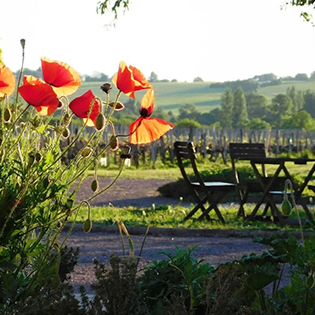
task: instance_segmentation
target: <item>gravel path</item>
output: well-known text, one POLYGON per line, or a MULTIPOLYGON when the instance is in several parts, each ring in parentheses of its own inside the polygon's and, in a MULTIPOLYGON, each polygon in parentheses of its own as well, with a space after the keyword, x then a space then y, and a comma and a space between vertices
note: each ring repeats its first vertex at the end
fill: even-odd
MULTIPOLYGON (((139 207, 150 207, 153 202, 156 206, 163 205, 175 205, 179 204, 179 200, 171 198, 168 198, 161 196, 157 189, 162 186, 176 180, 168 179, 129 179, 119 178, 115 184, 110 189, 91 201, 91 205, 100 206, 108 205, 110 203, 117 207, 126 207, 130 206, 139 207)), ((77 196, 77 201, 81 201, 87 199, 92 196, 91 185, 93 178, 88 178, 81 186, 77 196)), ((112 182, 112 178, 98 178, 100 189, 107 187, 112 182)), ((180 203, 183 205, 190 206, 190 203, 180 203)))
MULTIPOLYGON (((180 236, 156 234, 147 236, 144 248, 140 261, 140 269, 149 264, 153 261, 167 258, 160 251, 174 252, 175 246, 184 247, 198 246, 194 251, 193 256, 215 266, 220 263, 229 261, 240 258, 244 255, 265 250, 264 246, 253 242, 251 237, 240 238, 238 237, 215 237, 193 236, 180 236)), ((89 292, 89 285, 95 280, 92 261, 95 258, 104 263, 108 263, 110 254, 122 255, 122 244, 117 228, 117 233, 92 232, 88 233, 78 232, 73 232, 67 242, 67 246, 80 247, 80 254, 79 261, 74 273, 71 276, 72 282, 75 287, 83 284, 89 292)), ((123 179, 119 179, 112 188, 102 195, 95 198, 91 204, 99 206, 108 204, 109 202, 118 207, 130 206, 143 207, 150 207, 153 202, 156 206, 163 205, 177 205, 178 201, 171 198, 165 198, 159 195, 157 188, 173 180, 149 179, 150 180, 123 179)), ((90 184, 93 179, 88 179, 82 186, 77 196, 78 201, 86 199, 91 195, 90 184)), ((138 255, 143 239, 143 235, 133 235, 132 238, 135 248, 135 254, 138 255)), ((99 178, 101 188, 110 183, 112 179, 104 178, 99 178)), ((189 202, 186 206, 190 206, 189 202)))
MULTIPOLYGON (((157 235, 148 235, 146 239, 140 262, 140 269, 154 260, 158 260, 168 258, 160 252, 162 251, 171 252, 175 252, 175 246, 184 247, 198 246, 192 254, 195 258, 204 260, 215 266, 220 263, 234 260, 240 258, 244 255, 249 254, 254 252, 258 253, 266 249, 262 244, 253 243, 252 238, 224 237, 183 236, 157 235)), ((89 293, 89 285, 95 280, 92 261, 95 258, 104 263, 108 263, 110 255, 113 253, 120 256, 123 254, 121 239, 119 233, 112 233, 92 232, 88 233, 80 232, 73 232, 66 243, 69 246, 80 247, 80 255, 78 264, 75 269, 75 271, 71 276, 71 281, 76 288, 80 285, 84 285, 89 293)), ((139 255, 139 251, 144 237, 140 235, 132 235, 132 239, 134 243, 135 255, 139 255)), ((125 239, 125 245, 128 249, 128 243, 125 239)))

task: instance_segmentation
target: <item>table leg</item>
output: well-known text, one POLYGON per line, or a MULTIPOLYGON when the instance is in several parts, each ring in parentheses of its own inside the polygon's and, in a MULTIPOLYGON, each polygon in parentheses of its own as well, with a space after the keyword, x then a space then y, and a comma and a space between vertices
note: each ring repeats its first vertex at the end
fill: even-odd
POLYGON ((264 201, 267 201, 270 205, 273 216, 277 216, 278 219, 281 224, 283 223, 283 219, 281 214, 277 207, 272 199, 268 197, 269 192, 272 186, 279 174, 283 168, 284 164, 282 163, 281 163, 271 179, 267 185, 264 184, 262 178, 263 178, 261 174, 260 174, 258 170, 255 162, 251 161, 251 164, 257 179, 263 190, 263 195, 258 202, 251 213, 248 218, 250 220, 254 220, 255 216, 257 213, 260 207, 264 201))
POLYGON ((313 221, 314 219, 306 203, 302 199, 302 194, 304 190, 307 186, 313 175, 315 171, 315 162, 312 167, 304 181, 302 185, 294 190, 294 196, 296 201, 300 200, 300 204, 301 204, 307 216, 310 221, 313 221))

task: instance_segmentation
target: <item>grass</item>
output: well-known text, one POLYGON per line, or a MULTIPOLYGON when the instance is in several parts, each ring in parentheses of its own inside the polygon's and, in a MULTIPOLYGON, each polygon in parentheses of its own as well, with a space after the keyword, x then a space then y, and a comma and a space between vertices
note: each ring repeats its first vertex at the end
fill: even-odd
MULTIPOLYGON (((122 208, 100 207, 92 207, 91 214, 94 224, 101 225, 116 225, 118 218, 128 226, 146 226, 172 228, 231 229, 246 230, 267 230, 296 231, 299 227, 292 227, 288 226, 282 227, 271 222, 263 222, 259 221, 249 222, 237 217, 237 212, 238 208, 236 204, 229 206, 224 205, 222 213, 226 221, 226 225, 218 221, 210 222, 205 220, 201 222, 195 219, 184 221, 184 218, 191 209, 179 205, 174 207, 166 205, 157 208, 153 205, 149 208, 138 208, 130 207, 122 208)), ((132 167, 124 169, 119 180, 123 180, 123 178, 144 179, 173 179, 175 183, 177 180, 182 178, 179 168, 175 165, 172 167, 164 167, 160 166, 154 169, 148 166, 142 166, 137 169, 132 167)), ((297 165, 289 163, 287 166, 291 174, 302 180, 306 175, 312 165, 297 165)), ((117 175, 118 168, 111 166, 111 169, 106 168, 98 170, 98 176, 113 177, 117 175)), ((216 163, 207 161, 203 161, 199 166, 200 171, 211 169, 213 167, 223 167, 216 163)), ((78 221, 83 222, 87 217, 87 209, 83 207, 78 211, 78 221)), ((268 174, 273 174, 276 169, 276 165, 266 165, 268 174)), ((300 217, 305 218, 305 211, 300 211, 300 217)), ((296 220, 297 216, 294 211, 290 217, 296 220)), ((240 166, 244 166, 246 162, 239 162, 240 166)), ((311 211, 314 212, 314 206, 311 206, 311 211)), ((228 165, 224 167, 230 168, 232 166, 228 165)), ((251 209, 247 208, 248 214, 251 209)))
MULTIPOLYGON (((175 163, 175 165, 162 166, 164 165, 158 163, 154 169, 151 165, 142 165, 138 168, 132 167, 125 167, 122 172, 120 179, 124 178, 143 179, 172 179, 175 181, 180 178, 182 178, 179 167, 175 163)), ((288 169, 291 175, 293 175, 300 179, 304 179, 306 175, 309 171, 313 164, 297 165, 293 163, 286 163, 288 169)), ((118 167, 117 165, 113 165, 109 168, 99 168, 98 172, 98 176, 107 177, 114 177, 117 175, 118 167)), ((220 164, 204 160, 202 163, 198 164, 198 167, 201 172, 209 170, 214 167, 216 167, 220 164)), ((266 170, 269 176, 275 173, 277 166, 275 165, 266 165, 266 170)), ((239 167, 245 166, 250 164, 247 161, 238 162, 239 167)), ((224 167, 232 168, 230 162, 224 167)), ((91 171, 90 174, 93 175, 95 171, 91 171)), ((191 169, 191 174, 193 174, 193 170, 191 169)), ((315 179, 313 177, 313 182, 315 179)))
MULTIPOLYGON (((282 227, 272 222, 252 221, 247 221, 237 217, 237 205, 233 205, 229 207, 223 206, 224 210, 221 211, 226 221, 225 225, 218 220, 209 222, 207 220, 199 221, 195 218, 184 221, 184 217, 189 213, 190 209, 180 206, 164 206, 156 207, 153 205, 149 208, 140 208, 128 207, 124 208, 102 207, 91 207, 91 216, 94 225, 102 225, 108 226, 117 225, 118 219, 123 221, 126 226, 152 227, 169 228, 183 228, 206 229, 219 229, 223 230, 227 229, 236 230, 262 230, 285 231, 299 231, 299 226, 286 226, 282 227)), ((77 222, 80 223, 84 222, 87 218, 87 208, 83 207, 78 211, 77 222)), ((305 214, 301 209, 299 213, 301 218, 305 218, 305 214)), ((293 212, 289 218, 296 219, 297 215, 293 212)), ((248 207, 246 211, 250 211, 248 207)))

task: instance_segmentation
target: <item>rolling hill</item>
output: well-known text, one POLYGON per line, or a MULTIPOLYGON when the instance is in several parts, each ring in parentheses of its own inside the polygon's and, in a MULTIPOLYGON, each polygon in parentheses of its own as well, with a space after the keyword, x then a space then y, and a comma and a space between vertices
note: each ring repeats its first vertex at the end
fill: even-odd
MULTIPOLYGON (((180 105, 188 104, 195 104, 201 113, 210 111, 221 104, 221 96, 224 91, 224 88, 208 88, 212 82, 195 82, 191 83, 183 82, 159 82, 153 84, 156 98, 155 105, 157 107, 162 106, 167 112, 171 111, 177 116, 180 105)), ((266 96, 270 100, 278 94, 283 93, 285 94, 288 87, 295 86, 296 90, 300 90, 305 91, 309 89, 315 92, 315 81, 284 81, 281 85, 272 86, 259 88, 258 93, 266 96)), ((103 99, 104 99, 104 92, 99 88, 104 82, 83 82, 77 92, 70 97, 70 100, 82 94, 88 90, 91 89, 93 93, 103 99)), ((136 93, 136 101, 140 101, 145 92, 146 91, 140 91, 136 93)), ((110 99, 113 100, 117 93, 117 89, 114 87, 110 94, 110 99)), ((120 100, 124 103, 128 98, 124 95, 122 95, 120 100)))

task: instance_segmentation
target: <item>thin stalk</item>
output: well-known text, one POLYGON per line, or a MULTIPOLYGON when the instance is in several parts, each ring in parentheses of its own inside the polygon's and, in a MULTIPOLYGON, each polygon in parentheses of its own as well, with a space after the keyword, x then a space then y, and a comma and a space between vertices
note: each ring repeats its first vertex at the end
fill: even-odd
POLYGON ((88 199, 87 200, 87 201, 91 201, 92 200, 98 196, 106 191, 114 185, 120 176, 122 171, 124 167, 125 162, 124 164, 125 159, 123 159, 119 171, 113 181, 105 188, 101 190, 97 193, 92 196, 88 199))
POLYGON ((16 112, 18 100, 18 89, 20 85, 21 80, 23 71, 24 69, 25 52, 25 48, 22 44, 22 62, 21 66, 18 80, 17 87, 15 102, 15 112, 16 112))
POLYGON ((136 264, 136 268, 138 268, 138 267, 142 253, 145 243, 147 237, 149 232, 149 228, 151 227, 148 226, 145 233, 144 238, 143 238, 141 246, 138 257, 136 264))
MULTIPOLYGON (((8 139, 10 139, 13 128, 14 129, 17 122, 24 114, 26 111, 30 106, 29 103, 25 108, 15 120, 12 124, 8 130, 8 132, 5 136, 4 138, 3 136, 3 140, 0 146, 0 150, 1 150, 8 139)), ((11 148, 15 146, 14 145, 12 146, 11 147, 11 148)), ((17 142, 18 141, 14 142, 17 143, 17 142)))

